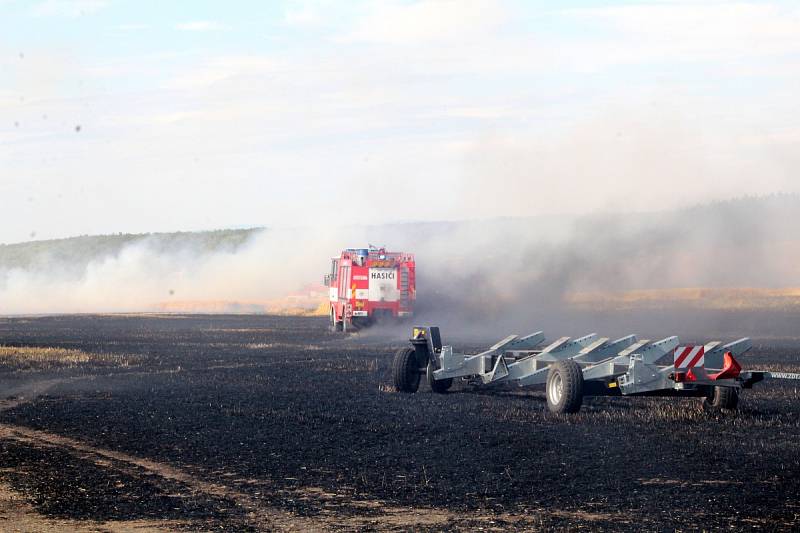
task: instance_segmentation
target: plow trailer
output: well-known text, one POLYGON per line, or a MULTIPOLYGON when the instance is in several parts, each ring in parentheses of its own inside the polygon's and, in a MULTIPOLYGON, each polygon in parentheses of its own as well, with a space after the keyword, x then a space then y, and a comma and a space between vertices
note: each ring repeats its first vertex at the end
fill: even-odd
POLYGON ((470 355, 454 352, 453 346, 443 345, 438 326, 413 327, 411 346, 397 351, 393 363, 393 382, 398 391, 412 393, 417 391, 423 374, 433 392, 443 393, 450 389, 455 379, 462 379, 474 385, 487 388, 544 387, 548 408, 553 413, 573 413, 579 411, 585 396, 661 396, 701 398, 705 409, 736 409, 740 391, 766 379, 785 379, 800 380, 800 374, 742 369, 736 358, 752 348, 750 338, 744 338, 725 344, 715 341, 700 345, 683 346, 675 335, 655 342, 630 335, 615 340, 591 334, 574 339, 563 337, 547 345, 542 331, 523 336, 511 335, 482 352, 470 355))

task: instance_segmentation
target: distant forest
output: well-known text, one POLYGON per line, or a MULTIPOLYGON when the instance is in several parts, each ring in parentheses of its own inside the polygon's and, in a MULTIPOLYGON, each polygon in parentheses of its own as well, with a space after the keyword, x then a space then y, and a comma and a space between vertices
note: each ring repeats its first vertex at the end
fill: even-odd
POLYGON ((220 230, 210 231, 83 236, 60 239, 35 241, 12 244, 0 244, 0 270, 9 270, 13 269, 32 270, 49 265, 83 265, 94 259, 117 255, 128 246, 137 243, 146 243, 153 251, 168 252, 183 249, 195 251, 199 255, 224 251, 235 251, 257 233, 264 231, 261 227, 250 229, 220 230))

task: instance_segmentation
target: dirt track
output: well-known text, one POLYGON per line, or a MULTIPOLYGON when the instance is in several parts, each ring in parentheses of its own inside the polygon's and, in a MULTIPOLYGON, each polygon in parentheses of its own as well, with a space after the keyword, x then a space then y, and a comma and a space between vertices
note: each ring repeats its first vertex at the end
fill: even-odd
MULTIPOLYGON (((327 333, 323 319, 253 316, 156 317, 140 316, 66 316, 0 320, 0 344, 72 348, 103 355, 102 361, 30 369, 0 362, 0 524, 31 520, 28 530, 79 524, 87 530, 198 529, 466 529, 554 528, 619 529, 730 528, 797 529, 800 525, 800 397, 797 386, 770 384, 745 393, 739 414, 710 415, 698 410, 696 400, 600 399, 591 401, 578 416, 547 415, 542 393, 489 395, 460 388, 448 395, 403 395, 389 390, 389 367, 392 353, 403 340, 378 333, 346 338, 327 333), (126 364, 113 365, 115 354, 126 364)), ((743 361, 746 366, 800 370, 800 340, 756 340, 756 349, 743 361)))

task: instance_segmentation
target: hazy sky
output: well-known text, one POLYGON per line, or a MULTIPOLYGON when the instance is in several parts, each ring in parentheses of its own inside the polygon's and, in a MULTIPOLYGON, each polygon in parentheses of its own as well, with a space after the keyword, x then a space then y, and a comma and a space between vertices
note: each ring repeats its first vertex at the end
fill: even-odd
POLYGON ((649 2, 563 1, 280 1, 0 0, 0 242, 100 233, 161 231, 257 225, 292 226, 325 223, 339 224, 621 210, 651 210, 747 194, 800 191, 800 10, 798 2, 655 1, 649 2))

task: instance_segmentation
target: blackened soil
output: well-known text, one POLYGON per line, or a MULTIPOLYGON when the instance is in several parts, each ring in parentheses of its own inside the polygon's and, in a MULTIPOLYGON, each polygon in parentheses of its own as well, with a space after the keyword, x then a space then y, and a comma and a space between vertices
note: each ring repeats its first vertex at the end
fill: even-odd
MULTIPOLYGON (((135 356, 136 365, 117 368, 81 366, 37 373, 0 367, 0 400, 12 395, 25 400, 0 412, 0 424, 36 429, 105 449, 165 464, 246 495, 265 506, 300 517, 375 515, 378 530, 395 527, 365 502, 439 510, 454 516, 437 527, 523 527, 656 530, 742 528, 794 530, 800 527, 800 387, 792 382, 771 382, 744 393, 738 413, 708 414, 699 409, 698 400, 607 398, 588 400, 580 414, 560 417, 546 413, 543 393, 485 393, 460 386, 442 396, 423 390, 412 396, 391 391, 389 371, 393 352, 404 342, 375 333, 345 337, 326 331, 326 319, 255 316, 64 316, 0 320, 0 344, 62 347, 135 356), (33 397, 36 383, 51 383, 43 394, 33 397)), ((23 493, 47 516, 93 520, 151 518, 187 520, 210 528, 243 529, 248 523, 240 502, 211 496, 143 471, 119 473, 75 455, 74 451, 0 439, 0 479, 23 493)), ((800 371, 800 339, 756 340, 756 348, 743 361, 745 367, 800 371)))
POLYGON ((165 520, 186 524, 186 529, 195 529, 191 524, 198 521, 211 529, 228 525, 248 529, 248 524, 243 512, 233 501, 192 493, 191 488, 165 479, 145 470, 129 473, 123 472, 106 463, 98 465, 94 462, 57 448, 32 446, 28 443, 0 441, 0 461, 5 472, 2 478, 16 490, 28 496, 39 511, 46 516, 88 518, 96 521, 165 520))

